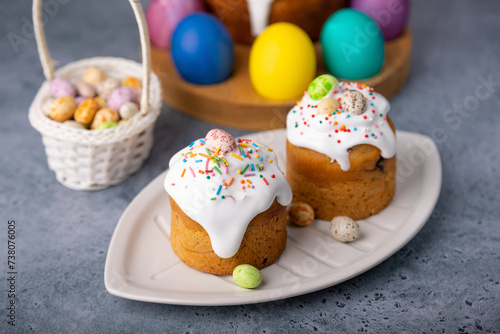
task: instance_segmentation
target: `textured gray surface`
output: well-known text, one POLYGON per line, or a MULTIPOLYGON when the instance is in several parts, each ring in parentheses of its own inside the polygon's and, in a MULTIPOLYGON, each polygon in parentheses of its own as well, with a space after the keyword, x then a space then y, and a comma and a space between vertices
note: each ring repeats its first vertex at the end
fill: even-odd
MULTIPOLYGON (((500 1, 414 1, 411 22, 414 38, 411 75, 406 85, 392 100, 392 117, 398 128, 430 135, 437 142, 443 162, 442 192, 434 212, 422 231, 409 243, 392 257, 368 272, 331 288, 279 302, 232 307, 190 307, 142 303, 111 296, 105 289, 103 275, 106 253, 115 226, 122 212, 138 192, 167 167, 169 157, 194 137, 203 136, 213 125, 195 120, 164 107, 156 126, 155 143, 151 156, 142 169, 119 186, 93 193, 71 191, 57 183, 53 173, 48 169, 40 135, 30 127, 27 117, 28 108, 43 79, 34 39, 30 35, 31 1, 21 0, 0 2, 0 128, 1 154, 0 203, 2 218, 0 228, 0 332, 54 333, 63 332, 238 332, 317 332, 423 333, 494 333, 500 331, 500 260, 499 197, 500 51, 500 1), (7 325, 6 243, 8 218, 17 221, 18 278, 17 283, 17 324, 15 328, 7 325), (23 38, 14 47, 7 37, 10 31, 23 38), (490 77, 496 84, 487 91, 479 85, 490 77), (458 112, 457 104, 465 104, 471 111, 458 112), (477 93, 482 99, 473 99, 477 93)), ((57 14, 48 21, 47 34, 53 55, 63 63, 95 55, 114 55, 132 59, 139 59, 138 36, 131 12, 126 1, 106 1, 106 6, 96 9, 102 1, 61 1, 57 14)))

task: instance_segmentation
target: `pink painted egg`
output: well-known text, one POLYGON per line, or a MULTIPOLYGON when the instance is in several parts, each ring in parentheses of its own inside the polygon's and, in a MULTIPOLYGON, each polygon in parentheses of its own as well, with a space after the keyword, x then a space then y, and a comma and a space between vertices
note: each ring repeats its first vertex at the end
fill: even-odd
POLYGON ((177 25, 182 19, 191 14, 197 12, 204 11, 204 6, 202 0, 152 0, 149 4, 146 11, 146 18, 150 37, 152 44, 161 49, 168 49, 170 45, 171 36, 177 25))

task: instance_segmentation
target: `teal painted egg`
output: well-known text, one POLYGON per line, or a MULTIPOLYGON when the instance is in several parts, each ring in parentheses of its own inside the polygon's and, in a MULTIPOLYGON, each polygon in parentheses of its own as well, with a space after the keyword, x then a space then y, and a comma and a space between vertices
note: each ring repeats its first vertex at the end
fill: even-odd
POLYGON ((357 80, 369 78, 378 74, 381 70, 383 65, 385 53, 384 48, 384 38, 380 29, 373 19, 361 12, 350 8, 345 8, 336 12, 329 17, 323 26, 321 31, 320 38, 324 62, 328 71, 334 76, 349 80, 357 80))

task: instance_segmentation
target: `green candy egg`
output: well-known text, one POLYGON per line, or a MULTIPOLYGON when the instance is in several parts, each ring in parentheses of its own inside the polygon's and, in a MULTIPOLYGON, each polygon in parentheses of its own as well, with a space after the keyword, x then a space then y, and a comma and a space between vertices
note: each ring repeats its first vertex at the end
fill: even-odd
POLYGON ((118 126, 119 124, 115 122, 104 122, 100 124, 97 128, 97 130, 107 129, 118 126))
POLYGON ((333 76, 328 74, 324 74, 317 77, 310 83, 307 90, 308 94, 313 100, 317 101, 322 99, 333 87, 337 87, 339 81, 333 76))
POLYGON ((246 264, 241 264, 236 267, 233 272, 233 277, 235 281, 240 287, 247 288, 255 288, 259 286, 262 281, 262 274, 258 269, 253 266, 246 264))

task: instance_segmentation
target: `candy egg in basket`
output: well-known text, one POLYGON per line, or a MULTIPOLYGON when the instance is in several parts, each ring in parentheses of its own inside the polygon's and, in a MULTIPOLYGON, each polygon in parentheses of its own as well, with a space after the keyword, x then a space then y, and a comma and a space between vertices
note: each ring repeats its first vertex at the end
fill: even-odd
POLYGON ((57 180, 67 187, 76 190, 97 190, 119 183, 138 170, 149 155, 153 142, 153 127, 162 107, 160 81, 151 70, 149 38, 143 12, 139 2, 130 0, 139 28, 142 51, 142 65, 134 61, 113 57, 95 57, 72 62, 54 72, 54 62, 47 48, 41 14, 41 0, 35 0, 33 4, 33 19, 40 58, 46 79, 36 95, 29 110, 29 119, 32 126, 41 133, 47 156, 49 168, 55 172, 57 180))

